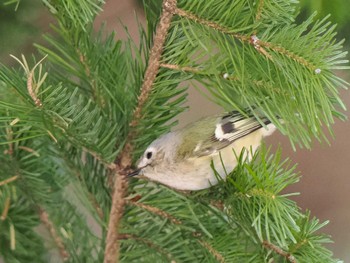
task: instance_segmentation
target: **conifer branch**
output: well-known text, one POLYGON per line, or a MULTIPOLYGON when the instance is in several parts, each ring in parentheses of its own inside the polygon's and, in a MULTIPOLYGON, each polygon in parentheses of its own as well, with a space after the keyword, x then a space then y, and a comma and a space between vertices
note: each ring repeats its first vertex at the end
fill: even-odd
POLYGON ((186 66, 183 67, 178 65, 162 63, 160 66, 164 68, 167 68, 168 69, 181 71, 195 73, 200 73, 200 71, 198 69, 186 66))
POLYGON ((88 197, 95 209, 97 214, 102 221, 104 217, 103 209, 102 211, 102 209, 98 203, 95 197, 92 193, 89 192, 88 197))
MULTIPOLYGON (((95 79, 91 77, 91 71, 88 63, 87 60, 86 56, 77 48, 76 51, 79 57, 79 60, 82 65, 83 65, 85 72, 85 73, 87 77, 90 81, 91 86, 92 90, 92 97, 93 97, 95 101, 99 99, 101 99, 97 97, 97 92, 96 81, 95 79)), ((103 103, 101 103, 102 108, 103 107, 103 103)))
POLYGON ((118 227, 124 211, 125 202, 124 198, 126 194, 128 185, 128 181, 126 177, 132 163, 131 153, 133 149, 132 141, 135 137, 134 127, 136 127, 141 117, 143 107, 147 100, 152 89, 153 84, 160 66, 160 60, 164 44, 170 25, 173 16, 176 8, 177 0, 164 0, 160 21, 157 27, 153 45, 151 50, 147 68, 145 74, 140 94, 138 98, 138 104, 133 114, 132 120, 130 124, 131 128, 127 137, 126 143, 120 155, 115 162, 117 166, 115 174, 111 208, 106 240, 104 263, 109 263, 118 262, 119 256, 118 227))
POLYGON ((44 82, 47 76, 47 72, 42 75, 41 76, 42 70, 42 65, 41 63, 46 59, 47 55, 46 55, 40 60, 36 63, 32 69, 30 69, 28 64, 24 55, 21 56, 22 60, 22 61, 18 58, 12 55, 9 55, 14 59, 21 65, 25 72, 27 77, 27 91, 37 107, 42 107, 42 103, 40 99, 37 96, 38 91, 41 86, 44 82), (37 67, 39 67, 39 76, 37 82, 34 77, 34 73, 37 67))
POLYGON ((264 47, 273 51, 279 54, 286 56, 291 59, 308 68, 313 71, 317 69, 317 67, 308 61, 304 58, 282 47, 266 41, 262 41, 255 36, 256 35, 249 36, 233 33, 232 30, 224 26, 222 26, 216 23, 199 17, 191 13, 181 9, 177 8, 175 11, 177 15, 181 16, 198 23, 214 29, 223 33, 230 35, 239 40, 243 42, 248 42, 246 43, 252 44, 257 51, 265 56, 272 61, 272 56, 264 48, 264 47))
POLYGON ((24 146, 18 146, 18 149, 20 149, 30 153, 37 157, 40 157, 40 154, 38 152, 31 148, 24 146))
POLYGON ((219 31, 226 34, 231 35, 237 39, 241 40, 242 42, 246 42, 250 40, 250 36, 245 36, 240 34, 234 33, 233 33, 231 29, 227 28, 216 23, 199 17, 194 14, 191 13, 186 11, 179 8, 176 8, 175 13, 176 11, 176 14, 182 17, 184 17, 195 22, 206 26, 214 29, 215 30, 219 31))
POLYGON ((275 245, 267 241, 263 241, 262 245, 267 249, 274 251, 277 254, 281 255, 281 256, 286 258, 289 262, 293 263, 297 263, 297 262, 294 256, 289 253, 286 252, 282 250, 282 249, 275 245))
POLYGON ((156 207, 144 204, 139 202, 135 202, 131 200, 128 203, 141 208, 150 212, 158 215, 162 217, 167 219, 174 224, 176 224, 178 225, 183 223, 181 221, 170 214, 156 207))
POLYGON ((34 72, 33 70, 29 72, 27 78, 27 89, 30 96, 33 100, 36 106, 41 107, 42 105, 42 103, 40 99, 38 98, 36 93, 33 87, 33 76, 34 72))
POLYGON ((13 148, 13 141, 12 143, 13 137, 13 132, 11 126, 11 125, 10 123, 10 127, 6 127, 5 132, 6 130, 6 135, 8 143, 9 141, 8 146, 9 148, 3 152, 5 153, 3 154, 7 154, 11 156, 12 157, 14 149, 13 148))
POLYGON ((140 118, 144 103, 146 102, 151 91, 152 87, 160 66, 160 60, 163 49, 164 44, 170 25, 171 20, 176 10, 177 0, 164 0, 163 5, 162 14, 155 34, 153 46, 150 52, 150 55, 142 86, 141 88, 141 92, 138 98, 138 104, 136 109, 134 113, 134 119, 130 126, 134 127, 137 125, 137 122, 140 118))
POLYGON ((127 182, 126 174, 117 173, 115 179, 114 187, 113 191, 112 200, 112 205, 110 214, 109 219, 107 235, 106 240, 106 244, 104 256, 104 263, 110 263, 119 262, 119 247, 120 245, 118 241, 119 237, 119 224, 121 219, 124 212, 125 201, 124 197, 126 193, 128 185, 128 180, 127 182))
MULTIPOLYGON (((173 64, 161 64, 161 67, 167 68, 172 70, 176 70, 185 72, 201 74, 201 72, 196 68, 185 66, 181 66, 173 64)), ((240 81, 240 79, 238 77, 229 75, 228 73, 223 73, 218 76, 223 78, 227 80, 236 81, 240 81)), ((273 91, 279 94, 284 94, 282 95, 288 96, 288 93, 279 87, 270 87, 273 91)), ((266 88, 266 82, 264 82, 260 80, 252 80, 252 83, 258 87, 265 88, 266 88)))
POLYGON ((0 217, 1 221, 4 221, 6 219, 9 209, 10 205, 10 201, 11 201, 10 197, 7 197, 5 201, 4 208, 0 217))
POLYGON ((102 157, 97 153, 87 148, 83 147, 83 151, 89 154, 109 169, 113 170, 116 169, 116 164, 114 163, 107 162, 107 161, 102 158, 104 157, 102 157))
POLYGON ((53 223, 51 221, 47 212, 41 208, 40 207, 39 213, 40 219, 43 224, 47 227, 49 231, 59 250, 61 256, 63 260, 64 261, 68 260, 69 256, 68 252, 66 250, 63 242, 59 235, 57 233, 53 223))
POLYGON ((291 249, 289 250, 293 253, 296 252, 298 250, 303 246, 308 243, 309 240, 308 239, 304 239, 299 242, 291 249))
POLYGON ((208 243, 202 240, 198 240, 199 243, 204 247, 215 257, 217 261, 221 263, 225 263, 226 262, 223 256, 208 243))
POLYGON ((119 239, 119 240, 132 239, 140 242, 155 250, 161 254, 165 255, 171 263, 176 263, 171 254, 163 249, 163 248, 155 244, 151 241, 147 239, 135 236, 136 235, 126 234, 120 234, 119 239))
POLYGON ((264 0, 260 0, 258 1, 258 5, 257 12, 255 18, 255 22, 258 22, 261 18, 263 8, 264 4, 264 0))
POLYGON ((2 181, 0 181, 0 186, 2 186, 14 181, 18 179, 19 177, 20 176, 16 175, 14 176, 13 176, 9 178, 2 181))

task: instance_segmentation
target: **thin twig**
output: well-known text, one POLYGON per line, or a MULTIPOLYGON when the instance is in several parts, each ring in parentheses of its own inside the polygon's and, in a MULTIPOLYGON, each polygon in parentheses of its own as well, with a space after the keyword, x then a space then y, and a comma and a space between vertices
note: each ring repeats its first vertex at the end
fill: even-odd
POLYGON ((99 96, 98 95, 98 87, 97 87, 95 78, 93 77, 92 76, 89 64, 85 55, 77 48, 76 51, 79 57, 79 60, 80 62, 83 66, 87 77, 90 81, 91 88, 92 92, 92 97, 93 97, 95 101, 97 101, 100 106, 104 107, 103 97, 99 96))
POLYGON ((33 70, 29 72, 27 78, 27 89, 30 96, 33 100, 36 106, 40 107, 42 104, 41 100, 37 97, 36 93, 33 87, 33 76, 34 72, 33 70))
POLYGON ((40 157, 40 154, 38 152, 31 148, 24 146, 18 146, 18 149, 21 149, 28 152, 33 154, 34 156, 39 157, 40 157))
POLYGON ((255 22, 258 22, 261 18, 262 13, 264 4, 264 0, 259 0, 258 3, 257 14, 256 12, 255 22))
POLYGON ((276 52, 277 53, 282 54, 299 63, 300 64, 305 66, 305 67, 309 68, 314 71, 317 67, 302 57, 284 48, 285 47, 278 46, 272 43, 259 40, 260 46, 268 48, 276 52))
MULTIPOLYGON (((181 71, 186 72, 201 74, 205 74, 206 73, 202 73, 199 69, 187 66, 181 66, 174 64, 163 64, 163 62, 160 66, 168 69, 181 71)), ((216 74, 223 78, 229 80, 240 80, 236 77, 231 76, 227 73, 224 73, 220 74, 216 74)), ((211 75, 213 75, 212 73, 211 75)))
POLYGON ((221 32, 232 36, 240 41, 249 43, 254 45, 255 48, 262 54, 271 60, 272 56, 264 49, 264 47, 271 50, 275 52, 286 56, 311 70, 315 70, 317 68, 313 64, 302 57, 282 47, 272 43, 263 41, 258 39, 252 44, 252 36, 247 36, 235 33, 230 29, 226 27, 220 25, 214 22, 203 19, 193 14, 181 9, 177 8, 175 11, 177 15, 190 19, 200 24, 207 26, 221 32))
POLYGON ((279 247, 273 244, 268 242, 269 241, 263 241, 262 245, 267 249, 271 250, 283 257, 287 259, 289 262, 293 263, 297 263, 297 262, 294 256, 287 252, 286 252, 279 247))
POLYGON ((13 132, 11 127, 6 127, 6 131, 9 148, 9 149, 4 151, 4 154, 7 154, 11 156, 12 157, 14 149, 13 148, 13 132))
POLYGON ((141 242, 145 244, 149 247, 153 249, 154 249, 161 254, 165 255, 168 259, 170 263, 176 263, 176 261, 171 258, 173 258, 171 254, 158 245, 155 244, 151 241, 147 239, 139 237, 134 235, 128 234, 120 234, 119 240, 132 239, 141 242))
POLYGON ((46 59, 47 55, 46 55, 38 62, 35 65, 32 69, 30 69, 24 55, 22 53, 22 61, 16 57, 12 55, 9 55, 13 58, 21 65, 25 72, 27 76, 27 89, 30 96, 34 102, 36 106, 40 107, 42 106, 42 102, 41 101, 37 96, 38 91, 40 87, 44 82, 47 76, 46 72, 43 76, 41 75, 42 67, 41 63, 46 59), (37 82, 35 81, 34 74, 35 70, 39 65, 39 78, 37 82))
POLYGON ((218 262, 222 263, 226 262, 223 256, 208 243, 207 242, 202 240, 198 240, 199 243, 204 247, 215 257, 218 262))
POLYGON ((13 176, 9 178, 2 181, 0 181, 0 186, 2 186, 9 183, 14 181, 18 179, 19 177, 20 176, 17 175, 13 176))
POLYGON ((97 153, 87 148, 83 147, 83 152, 89 153, 89 154, 101 163, 106 167, 111 170, 117 169, 116 168, 116 164, 115 163, 111 163, 103 159, 103 157, 102 157, 97 153))
POLYGON ((164 0, 161 18, 157 27, 153 46, 151 50, 147 68, 145 72, 144 80, 142 85, 140 94, 138 98, 138 104, 133 114, 132 120, 130 124, 130 130, 126 140, 127 141, 120 155, 115 161, 116 165, 111 209, 106 240, 106 244, 104 256, 104 263, 114 263, 119 261, 119 235, 118 230, 120 221, 124 211, 125 201, 124 197, 125 197, 128 185, 128 180, 125 178, 132 163, 131 153, 133 149, 132 142, 135 137, 134 127, 136 127, 141 117, 143 107, 147 100, 152 89, 153 84, 159 69, 161 55, 163 51, 163 46, 170 26, 171 20, 175 11, 177 2, 176 0, 164 0))
POLYGON ((146 210, 150 212, 158 215, 169 220, 170 221, 174 224, 176 224, 178 225, 183 223, 181 221, 170 214, 156 207, 148 205, 138 202, 134 202, 130 200, 129 199, 128 203, 146 210))
POLYGON ((110 263, 119 262, 119 245, 120 245, 118 241, 119 237, 119 231, 118 227, 124 211, 125 201, 124 197, 127 190, 128 182, 125 174, 118 174, 115 179, 114 189, 112 197, 112 205, 110 213, 110 217, 108 226, 108 230, 106 239, 106 243, 104 259, 104 263, 110 263))
POLYGON ((293 247, 291 247, 293 248, 289 251, 294 252, 298 250, 303 246, 308 243, 308 240, 306 239, 304 239, 299 242, 293 247))
POLYGON ((176 7, 175 13, 176 11, 176 14, 182 17, 189 18, 187 19, 192 20, 195 22, 206 26, 214 29, 223 33, 231 35, 237 39, 241 40, 242 41, 249 41, 250 37, 232 32, 233 30, 226 27, 220 25, 216 23, 199 17, 191 13, 181 9, 177 8, 176 7))
POLYGON ((47 212, 41 208, 40 209, 39 214, 41 222, 47 227, 49 231, 59 250, 61 256, 64 261, 66 261, 69 257, 69 255, 64 246, 64 244, 61 238, 57 233, 53 223, 50 220, 47 212))
POLYGON ((168 64, 162 63, 160 66, 164 68, 168 68, 169 69, 181 71, 188 72, 196 73, 200 73, 200 69, 199 71, 198 69, 186 66, 182 66, 184 67, 178 65, 172 64, 168 64))
POLYGON ((10 204, 10 199, 11 201, 10 197, 7 197, 5 201, 5 203, 3 211, 0 218, 3 222, 6 218, 9 210, 10 204))
POLYGON ((170 26, 171 20, 175 12, 176 8, 177 0, 164 0, 161 18, 156 30, 156 33, 154 39, 154 43, 150 53, 148 64, 141 89, 141 92, 138 98, 138 104, 136 109, 134 113, 134 120, 131 124, 132 128, 136 126, 137 122, 140 118, 144 103, 147 101, 149 95, 160 66, 160 60, 165 40, 170 26))
POLYGON ((92 193, 89 192, 88 195, 88 197, 92 204, 94 206, 97 213, 97 214, 102 221, 104 217, 103 209, 102 211, 102 209, 98 203, 95 197, 92 193))

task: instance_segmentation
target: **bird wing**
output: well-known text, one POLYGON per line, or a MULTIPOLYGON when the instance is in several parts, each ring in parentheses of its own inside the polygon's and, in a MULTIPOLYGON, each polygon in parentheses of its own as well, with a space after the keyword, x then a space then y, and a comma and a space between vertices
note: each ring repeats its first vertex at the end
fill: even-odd
POLYGON ((259 119, 262 121, 258 121, 253 115, 247 117, 237 111, 233 111, 223 116, 209 117, 194 123, 188 127, 184 128, 182 145, 178 149, 177 156, 182 159, 184 158, 199 157, 215 154, 222 149, 233 143, 235 141, 263 127, 262 123, 267 124, 272 123, 265 117, 259 119))

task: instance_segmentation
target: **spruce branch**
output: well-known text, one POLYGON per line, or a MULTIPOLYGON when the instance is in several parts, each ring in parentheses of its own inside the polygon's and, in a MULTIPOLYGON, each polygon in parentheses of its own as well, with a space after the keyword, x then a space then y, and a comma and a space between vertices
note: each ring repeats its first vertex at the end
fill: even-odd
POLYGON ((221 25, 215 22, 211 21, 201 18, 196 15, 184 10, 178 8, 175 9, 176 14, 182 17, 186 18, 195 22, 213 29, 228 35, 232 36, 240 41, 252 44, 257 51, 262 54, 269 59, 272 60, 272 56, 263 48, 269 49, 274 52, 285 56, 291 59, 308 68, 313 71, 317 70, 317 67, 308 61, 304 58, 290 51, 283 47, 274 44, 269 42, 258 39, 256 35, 244 35, 236 33, 231 29, 221 25))
POLYGON ((287 252, 286 252, 279 247, 265 240, 262 244, 264 248, 271 250, 277 254, 285 258, 291 263, 297 263, 296 258, 295 260, 294 256, 287 252))
POLYGON ((142 202, 135 202, 131 200, 128 203, 132 205, 136 206, 162 217, 167 219, 174 224, 176 224, 178 225, 183 223, 178 219, 172 215, 166 212, 165 211, 153 206, 141 203, 142 202))
POLYGON ((119 256, 118 227, 123 214, 125 203, 126 203, 124 198, 126 194, 128 185, 128 181, 126 177, 132 163, 131 154, 133 147, 131 142, 134 138, 135 134, 132 128, 136 127, 141 117, 143 107, 146 102, 151 91, 152 87, 160 66, 160 60, 164 44, 176 6, 177 0, 164 0, 161 17, 155 34, 153 46, 151 50, 147 68, 145 74, 140 94, 138 98, 138 103, 133 115, 130 125, 131 129, 127 137, 126 143, 120 155, 116 160, 117 167, 115 174, 111 208, 106 240, 104 263, 118 262, 119 256))
POLYGON ((236 33, 233 32, 233 30, 226 27, 222 26, 215 22, 211 21, 201 18, 196 15, 182 9, 178 8, 176 8, 175 13, 180 16, 188 19, 200 24, 208 27, 226 34, 231 35, 237 39, 242 41, 243 42, 247 42, 250 40, 250 36, 247 36, 236 33))
POLYGON ((16 175, 14 176, 13 176, 9 178, 2 181, 0 181, 0 186, 2 186, 12 182, 18 179, 19 177, 20 176, 16 175))
POLYGON ((49 218, 49 216, 47 212, 44 209, 40 208, 39 209, 39 216, 42 223, 46 226, 50 233, 59 250, 60 256, 62 257, 63 261, 67 261, 69 259, 69 255, 65 248, 63 241, 57 233, 55 227, 53 223, 49 218))
POLYGON ((31 148, 24 146, 18 146, 18 149, 20 149, 32 154, 37 157, 41 156, 40 155, 37 151, 31 148))
POLYGON ((79 58, 79 60, 84 69, 86 77, 89 82, 91 87, 91 91, 93 99, 102 107, 100 108, 104 108, 103 98, 100 96, 98 96, 98 88, 96 82, 97 82, 95 77, 91 75, 91 69, 86 56, 82 52, 79 48, 75 48, 75 52, 76 52, 79 58))
POLYGON ((13 132, 10 124, 10 127, 6 127, 6 133, 7 141, 9 142, 8 144, 8 148, 4 153, 9 155, 12 156, 13 154, 13 132))
POLYGON ((224 257, 207 242, 202 240, 198 240, 199 243, 210 252, 219 263, 225 263, 226 261, 224 257))
POLYGON ((127 191, 128 183, 126 176, 126 174, 116 173, 115 176, 115 180, 112 198, 112 202, 108 226, 104 256, 104 263, 110 263, 119 262, 119 251, 120 247, 119 242, 119 225, 124 211, 125 201, 124 197, 127 191))
POLYGON ((43 106, 41 101, 37 96, 33 89, 33 76, 34 72, 33 70, 29 72, 27 78, 27 86, 28 92, 31 97, 36 105, 39 107, 43 106))
POLYGON ((114 163, 110 163, 103 159, 104 158, 97 153, 87 148, 83 147, 83 151, 91 155, 92 156, 106 167, 111 170, 117 169, 116 168, 116 164, 114 163))
POLYGON ((104 217, 103 209, 102 211, 102 209, 98 203, 95 197, 92 193, 89 192, 88 194, 88 198, 91 202, 96 211, 97 214, 102 221, 104 217))
POLYGON ((8 214, 9 209, 11 201, 10 197, 7 197, 5 201, 4 209, 3 210, 0 217, 0 220, 3 221, 5 220, 8 214))
POLYGON ((150 240, 143 238, 135 236, 137 235, 125 234, 120 234, 120 235, 119 239, 122 240, 128 239, 132 239, 142 243, 146 245, 150 248, 155 250, 159 253, 163 255, 168 259, 170 263, 176 263, 176 262, 173 258, 173 257, 170 253, 160 246, 159 246, 156 244, 155 244, 150 240))
POLYGON ((261 18, 262 13, 264 5, 264 0, 259 0, 258 2, 258 6, 257 11, 255 17, 255 22, 258 22, 261 18))
POLYGON ((164 44, 170 25, 171 20, 176 10, 176 6, 177 0, 164 0, 162 14, 155 34, 153 46, 150 52, 150 55, 141 90, 138 100, 138 104, 136 109, 134 113, 134 120, 131 124, 132 128, 137 125, 137 121, 140 119, 143 106, 147 100, 151 90, 160 66, 160 60, 163 49, 164 44))
POLYGON ((194 68, 187 66, 181 66, 173 64, 169 64, 163 63, 159 65, 161 66, 161 67, 173 70, 188 72, 193 73, 200 73, 199 69, 194 68))
POLYGON ((22 54, 22 61, 14 56, 12 55, 10 56, 13 58, 21 65, 25 72, 27 76, 27 89, 30 96, 34 102, 37 107, 42 107, 42 103, 40 99, 37 97, 40 86, 43 84, 47 76, 47 72, 42 75, 42 65, 41 63, 46 59, 47 55, 44 56, 41 60, 36 63, 32 69, 30 69, 25 57, 22 54), (39 75, 38 80, 35 80, 34 75, 34 73, 37 67, 39 67, 39 75))

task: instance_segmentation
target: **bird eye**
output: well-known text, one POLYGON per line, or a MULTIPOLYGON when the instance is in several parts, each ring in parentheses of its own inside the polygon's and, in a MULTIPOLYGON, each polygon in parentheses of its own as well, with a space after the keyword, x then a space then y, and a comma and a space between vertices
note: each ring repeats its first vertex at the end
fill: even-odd
POLYGON ((152 155, 152 152, 147 152, 146 157, 147 159, 151 159, 152 155))

